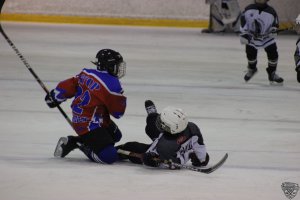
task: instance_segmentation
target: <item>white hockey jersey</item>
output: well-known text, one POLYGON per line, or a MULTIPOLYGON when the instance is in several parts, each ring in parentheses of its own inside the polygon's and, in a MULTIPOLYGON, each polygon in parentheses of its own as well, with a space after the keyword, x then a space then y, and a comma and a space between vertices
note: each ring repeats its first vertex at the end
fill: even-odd
POLYGON ((163 160, 170 160, 177 163, 184 164, 188 162, 190 158, 190 154, 194 152, 199 160, 202 162, 204 162, 206 158, 206 146, 204 145, 202 135, 198 127, 193 123, 189 122, 186 130, 178 136, 175 137, 166 135, 167 134, 161 133, 154 141, 151 145, 147 152, 152 152, 159 155, 159 158, 163 160))
POLYGON ((274 28, 278 28, 279 26, 279 22, 278 17, 276 12, 272 7, 267 4, 266 3, 263 7, 256 5, 258 4, 252 4, 248 6, 247 6, 242 14, 240 30, 241 34, 245 33, 249 34, 253 37, 249 44, 250 45, 256 48, 264 48, 276 42, 275 41, 274 36, 270 35, 272 29, 274 28))
POLYGON ((297 68, 300 67, 300 37, 296 43, 296 48, 294 56, 295 62, 295 64, 297 68))

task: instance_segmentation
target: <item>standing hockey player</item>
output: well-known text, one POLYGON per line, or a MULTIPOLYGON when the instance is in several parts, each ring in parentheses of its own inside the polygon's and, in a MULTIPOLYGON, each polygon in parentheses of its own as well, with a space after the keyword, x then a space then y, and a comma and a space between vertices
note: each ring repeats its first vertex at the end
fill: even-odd
MULTIPOLYGON (((296 43, 296 48, 294 56, 295 61, 296 69, 295 69, 297 73, 297 80, 300 84, 300 37, 299 37, 298 41, 296 43)), ((300 13, 296 19, 295 29, 297 33, 298 34, 300 35, 300 13)))
POLYGON ((50 94, 45 97, 46 102, 51 109, 70 98, 74 98, 71 105, 73 117, 72 120, 72 125, 78 136, 70 136, 60 138, 54 154, 57 157, 65 157, 71 151, 78 148, 91 160, 95 162, 110 164, 118 160, 117 150, 113 145, 120 140, 122 135, 116 124, 110 119, 110 115, 118 119, 123 116, 126 106, 126 98, 123 94, 123 90, 119 81, 125 74, 126 65, 120 53, 110 49, 102 49, 97 53, 95 62, 93 62, 97 67, 97 69, 84 69, 76 76, 60 82, 55 89, 51 90, 50 94))
POLYGON ((239 31, 240 21, 241 11, 238 3, 237 0, 206 0, 206 4, 210 4, 209 29, 205 29, 201 32, 207 33, 216 32, 237 32, 239 31))
POLYGON ((150 99, 145 102, 145 106, 147 113, 146 126, 145 130, 147 135, 151 138, 153 144, 147 144, 136 142, 128 142, 117 147, 119 149, 140 154, 142 158, 139 158, 121 155, 120 156, 133 162, 153 167, 167 167, 171 169, 177 169, 172 164, 172 162, 177 163, 184 164, 191 160, 193 166, 206 166, 209 161, 209 156, 206 150, 202 135, 197 125, 189 121, 184 111, 178 108, 172 107, 171 106, 164 108, 160 114, 158 114, 155 105, 150 99), (162 160, 173 161, 168 164, 162 163, 162 160))
POLYGON ((268 0, 255 0, 255 3, 247 6, 244 11, 241 18, 240 37, 241 44, 245 44, 245 49, 248 61, 248 70, 243 79, 247 82, 257 73, 257 57, 258 49, 263 48, 267 54, 268 62, 268 66, 266 70, 268 74, 268 78, 271 83, 275 82, 276 83, 282 84, 284 80, 276 74, 277 65, 278 61, 278 56, 277 47, 275 39, 279 25, 277 13, 272 7, 267 4, 268 0))

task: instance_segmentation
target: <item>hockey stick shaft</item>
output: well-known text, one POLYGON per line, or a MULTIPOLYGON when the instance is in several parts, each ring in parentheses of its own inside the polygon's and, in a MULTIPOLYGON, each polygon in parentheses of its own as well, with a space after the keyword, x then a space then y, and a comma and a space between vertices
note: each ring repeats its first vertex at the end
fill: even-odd
MULTIPOLYGON (((137 158, 142 159, 143 157, 143 155, 142 154, 133 152, 120 149, 118 149, 118 153, 128 156, 137 158)), ((180 164, 174 163, 171 161, 165 160, 161 160, 158 158, 155 159, 161 163, 169 164, 173 164, 173 166, 181 168, 190 169, 190 168, 191 167, 187 166, 180 164)), ((192 170, 195 171, 197 170, 192 170)))
POLYGON ((284 29, 278 29, 276 32, 278 33, 286 31, 294 30, 294 26, 290 26, 292 27, 282 28, 284 29))
POLYGON ((119 148, 117 152, 120 154, 122 154, 128 156, 142 159, 143 155, 142 157, 142 154, 133 152, 120 149, 119 148))
MULTIPOLYGON (((274 32, 276 33, 280 33, 281 32, 293 30, 295 28, 292 26, 290 27, 289 27, 281 29, 278 29, 274 32)), ((265 33, 267 34, 263 34, 265 35, 269 35, 271 33, 265 33)), ((243 33, 239 31, 240 32, 236 32, 239 34, 243 33)))
MULTIPOLYGON (((2 35, 5 39, 7 42, 15 52, 20 59, 33 76, 35 79, 46 93, 47 94, 49 94, 49 91, 45 85, 34 71, 31 67, 30 65, 25 58, 17 48, 12 41, 5 32, 2 27, 1 20, 0 23, 0 31, 2 35)), ((71 126, 73 127, 72 124, 71 120, 69 118, 62 108, 58 105, 57 104, 57 108, 58 108, 60 112, 71 126)), ((6 0, 1 0, 0 3, 0 16, 1 18, 1 13, 3 5, 5 1, 6 0)))

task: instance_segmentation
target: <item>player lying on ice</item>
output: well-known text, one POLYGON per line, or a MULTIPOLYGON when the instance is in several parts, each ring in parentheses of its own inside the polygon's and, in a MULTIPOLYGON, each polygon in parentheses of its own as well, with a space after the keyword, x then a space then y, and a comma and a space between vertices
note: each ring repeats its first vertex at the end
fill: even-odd
POLYGON ((110 49, 102 49, 97 53, 95 62, 93 62, 97 67, 97 69, 83 69, 79 74, 72 78, 60 82, 45 98, 45 100, 49 107, 52 108, 69 99, 73 98, 71 106, 73 115, 72 120, 72 125, 78 136, 74 136, 62 137, 58 142, 54 155, 57 157, 64 157, 77 147, 93 162, 111 164, 118 160, 117 150, 114 146, 116 142, 120 141, 122 135, 116 124, 109 118, 112 116, 117 119, 123 116, 126 108, 126 98, 123 94, 123 90, 120 83, 119 79, 125 75, 126 65, 120 53, 110 49))
POLYGON ((209 156, 206 150, 202 135, 197 125, 191 122, 189 122, 187 117, 183 110, 175 107, 165 107, 159 115, 154 104, 151 100, 145 101, 145 106, 147 113, 146 126, 145 130, 147 135, 151 138, 153 144, 146 144, 138 142, 128 142, 122 145, 116 147, 118 151, 123 150, 133 152, 141 156, 140 157, 128 156, 120 154, 119 153, 120 159, 129 159, 132 163, 142 164, 153 167, 158 167, 176 169, 176 168, 172 163, 186 164, 190 159, 193 166, 201 167, 207 165, 209 161, 209 156), (171 161, 173 162, 164 163, 161 161, 171 161))

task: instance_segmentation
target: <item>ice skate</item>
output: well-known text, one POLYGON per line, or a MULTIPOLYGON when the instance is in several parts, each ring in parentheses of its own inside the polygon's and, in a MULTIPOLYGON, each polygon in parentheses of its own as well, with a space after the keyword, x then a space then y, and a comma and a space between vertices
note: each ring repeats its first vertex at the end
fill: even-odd
POLYGON ((204 29, 200 32, 205 33, 212 33, 214 31, 211 29, 204 29))
POLYGON ((248 68, 248 70, 244 77, 244 79, 247 83, 257 72, 257 68, 252 69, 248 68))
POLYGON ((268 75, 268 79, 269 79, 271 85, 275 85, 273 84, 279 85, 283 85, 283 83, 284 79, 276 74, 275 71, 270 72, 267 68, 268 75))
POLYGON ((77 140, 75 136, 70 136, 66 137, 61 137, 59 140, 55 149, 54 156, 57 157, 64 157, 68 154, 73 150, 79 147, 76 142, 77 142, 77 140))
POLYGON ((145 103, 145 108, 148 115, 152 113, 157 113, 157 110, 154 104, 151 100, 146 100, 145 103))

